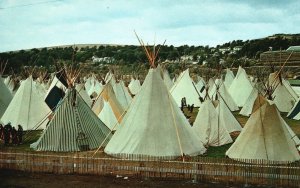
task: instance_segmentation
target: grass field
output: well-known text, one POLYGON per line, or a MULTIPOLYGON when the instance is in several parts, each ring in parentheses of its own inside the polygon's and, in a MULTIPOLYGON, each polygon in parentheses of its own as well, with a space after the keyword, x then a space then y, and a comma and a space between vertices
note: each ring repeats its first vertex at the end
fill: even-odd
MULTIPOLYGON (((16 146, 11 145, 9 146, 3 146, 3 142, 0 143, 0 147, 1 151, 8 151, 29 152, 33 152, 35 151, 30 148, 30 144, 38 140, 38 139, 42 133, 42 131, 33 131, 29 132, 26 132, 24 136, 24 140, 23 144, 16 146)), ((215 157, 220 158, 225 157, 225 153, 232 144, 228 144, 223 146, 217 147, 209 147, 206 152, 204 156, 211 157, 215 157)), ((292 129, 297 135, 299 138, 300 136, 300 121, 293 120, 286 118, 286 113, 281 115, 284 119, 292 129)), ((194 113, 190 113, 187 109, 184 109, 185 114, 190 117, 190 122, 192 125, 195 120, 198 110, 196 107, 193 112, 194 113)), ((247 123, 248 117, 245 117, 238 114, 238 112, 233 113, 235 117, 240 123, 242 127, 247 123)), ((93 152, 85 152, 82 154, 91 154, 91 156, 93 152)), ((104 156, 106 155, 102 152, 101 151, 99 156, 104 156)), ((236 134, 233 138, 235 140, 237 136, 236 134)))

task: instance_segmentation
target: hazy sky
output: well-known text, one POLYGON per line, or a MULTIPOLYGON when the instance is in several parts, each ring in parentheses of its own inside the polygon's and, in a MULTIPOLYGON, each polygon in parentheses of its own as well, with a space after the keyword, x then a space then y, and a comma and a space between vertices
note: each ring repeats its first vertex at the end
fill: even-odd
POLYGON ((209 0, 121 0, 58 0, 54 1, 48 0, 0 0, 0 51, 6 51, 67 44, 87 44, 91 43, 116 44, 139 44, 134 33, 134 29, 144 41, 153 44, 154 40, 158 43, 162 43, 166 39, 168 45, 208 45, 213 46, 237 39, 247 40, 264 37, 278 33, 300 33, 300 0, 294 0, 209 0))

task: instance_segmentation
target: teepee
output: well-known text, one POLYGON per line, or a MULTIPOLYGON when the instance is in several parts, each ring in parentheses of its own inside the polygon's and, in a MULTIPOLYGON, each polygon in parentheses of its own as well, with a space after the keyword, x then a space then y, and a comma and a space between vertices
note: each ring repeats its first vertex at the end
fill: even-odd
POLYGON ((87 104, 87 105, 91 107, 93 102, 92 100, 85 89, 85 85, 83 84, 76 84, 75 88, 80 95, 87 104))
POLYGON ((141 87, 140 81, 139 79, 135 79, 132 77, 130 82, 128 86, 129 90, 132 95, 136 95, 139 91, 141 87))
POLYGON ((123 81, 124 80, 119 80, 121 81, 117 82, 113 85, 113 89, 116 97, 123 109, 127 109, 129 106, 132 100, 132 98, 128 91, 128 89, 125 85, 123 81))
POLYGON ((258 91, 254 86, 252 90, 252 91, 243 107, 239 113, 241 115, 246 116, 250 116, 253 110, 254 103, 258 96, 258 91))
POLYGON ((271 101, 267 101, 252 114, 248 120, 243 130, 234 143, 225 154, 229 157, 236 160, 249 159, 253 159, 271 161, 278 163, 283 163, 292 162, 296 161, 300 159, 297 149, 290 133, 284 121, 281 117, 277 109, 275 104, 271 101))
POLYGON ((2 117, 1 120, 5 124, 10 122, 14 126, 17 128, 18 124, 22 126, 24 130, 41 129, 45 128, 48 121, 48 116, 50 115, 51 111, 44 101, 43 98, 45 93, 40 92, 38 88, 37 83, 33 81, 32 76, 29 76, 26 80, 22 81, 20 87, 17 91, 15 95, 2 117))
POLYGON ((104 150, 107 154, 120 157, 126 157, 126 155, 137 155, 157 157, 160 159, 168 159, 188 155, 192 156, 204 153, 206 150, 202 143, 200 137, 194 133, 187 120, 172 97, 168 89, 161 76, 161 72, 160 68, 155 68, 155 60, 157 56, 157 52, 151 52, 143 45, 149 61, 152 67, 149 71, 139 92, 135 97, 129 109, 117 130, 104 150))
POLYGON ((216 110, 211 100, 210 99, 206 99, 199 110, 192 128, 196 133, 200 135, 200 138, 204 138, 203 144, 210 146, 219 146, 224 145, 230 143, 234 142, 233 141, 229 133, 225 127, 224 121, 220 121, 219 115, 216 110))
POLYGON ((68 76, 67 80, 69 85, 64 98, 60 103, 55 112, 53 117, 41 136, 38 141, 32 144, 31 147, 39 151, 47 151, 66 152, 88 150, 97 148, 106 138, 105 146, 109 138, 110 130, 93 112, 90 107, 86 104, 80 95, 73 86, 77 75, 79 74, 75 71, 73 72, 65 74, 68 76))
POLYGON ((274 89, 274 91, 272 95, 274 103, 275 103, 277 107, 280 112, 288 112, 292 109, 298 98, 297 94, 294 91, 291 87, 289 83, 285 79, 281 77, 280 73, 276 72, 272 73, 271 73, 269 77, 269 82, 274 89))
POLYGON ((169 73, 166 68, 165 70, 164 68, 163 73, 163 79, 168 89, 170 90, 174 84, 170 77, 169 73))
POLYGON ((251 82, 248 77, 245 70, 241 67, 239 67, 236 77, 235 77, 230 86, 228 91, 237 105, 239 107, 243 107, 246 102, 248 98, 251 93, 253 87, 251 82))
POLYGON ((215 99, 221 100, 227 105, 231 112, 232 111, 238 111, 239 109, 237 105, 235 103, 233 99, 229 93, 224 83, 221 79, 216 79, 214 84, 211 89, 210 87, 208 95, 209 93, 210 98, 214 100, 215 99))
POLYGON ((111 85, 111 79, 104 87, 102 91, 98 97, 97 98, 92 108, 93 112, 99 117, 101 121, 105 123, 110 130, 115 130, 117 126, 122 120, 122 115, 124 112, 124 110, 122 106, 117 99, 113 89, 111 85))
POLYGON ((192 105, 193 103, 195 107, 200 107, 201 105, 200 98, 200 94, 197 90, 195 84, 189 75, 189 69, 188 69, 183 72, 180 75, 177 79, 170 91, 178 106, 181 106, 181 101, 185 96, 187 104, 192 105))
POLYGON ((7 86, 5 85, 4 80, 2 77, 2 75, 4 71, 6 64, 5 62, 5 65, 0 64, 0 118, 1 118, 7 108, 13 97, 7 86))
POLYGON ((233 72, 229 69, 227 67, 226 72, 224 82, 225 87, 228 89, 229 89, 235 77, 234 76, 233 72))

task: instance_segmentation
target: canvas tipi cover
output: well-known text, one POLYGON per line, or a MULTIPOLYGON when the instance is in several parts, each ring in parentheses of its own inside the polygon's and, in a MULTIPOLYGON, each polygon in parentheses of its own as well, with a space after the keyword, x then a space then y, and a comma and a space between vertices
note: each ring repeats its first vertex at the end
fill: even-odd
POLYGON ((4 83, 3 79, 0 74, 0 118, 1 118, 8 106, 12 99, 12 95, 8 88, 7 87, 4 83))
POLYGON ((128 86, 129 90, 132 95, 136 95, 139 91, 141 87, 140 80, 132 78, 131 79, 131 80, 128 86))
POLYGON ((241 67, 239 67, 237 74, 229 88, 229 90, 228 90, 233 99, 237 105, 239 107, 243 107, 252 91, 253 86, 247 75, 245 70, 241 67))
POLYGON ((47 117, 50 115, 51 111, 43 100, 44 94, 40 92, 36 84, 33 80, 31 76, 26 79, 26 80, 22 81, 20 87, 9 105, 2 117, 1 121, 6 124, 10 122, 13 126, 17 128, 18 124, 22 126, 24 130, 41 129, 45 128, 48 121, 47 117))
POLYGON ((196 133, 200 135, 200 138, 204 138, 203 144, 211 146, 219 146, 227 144, 233 142, 233 141, 230 135, 226 129, 223 122, 219 120, 218 114, 213 104, 210 99, 206 99, 199 110, 192 128, 196 133))
POLYGON ((93 112, 101 119, 101 121, 105 123, 109 129, 113 130, 116 128, 116 124, 121 122, 122 121, 122 117, 124 110, 122 106, 117 99, 113 89, 111 85, 111 81, 104 86, 103 90, 100 95, 99 95, 92 108, 93 112))
POLYGON ((239 109, 237 105, 235 103, 233 99, 229 93, 223 81, 219 79, 216 79, 214 85, 210 88, 209 89, 209 93, 208 93, 211 99, 216 100, 222 100, 227 105, 231 112, 232 111, 238 111, 239 109))
POLYGON ((194 104, 195 107, 200 107, 201 103, 199 97, 200 99, 200 94, 198 93, 195 85, 189 75, 189 69, 188 69, 183 72, 180 75, 177 79, 175 83, 171 89, 170 92, 175 100, 178 106, 180 107, 182 98, 186 97, 186 103, 190 105, 194 104))
POLYGON ((225 154, 231 158, 236 160, 245 159, 252 159, 272 161, 279 163, 293 162, 300 159, 297 149, 286 126, 277 109, 275 104, 272 104, 268 101, 252 114, 246 124, 243 130, 234 143, 225 154))
POLYGON ((42 135, 37 142, 31 145, 32 148, 39 151, 52 151, 63 152, 78 151, 98 148, 101 143, 108 137, 104 144, 105 146, 110 137, 110 131, 108 127, 94 114, 90 108, 84 101, 75 89, 68 89, 65 97, 61 103, 58 107, 52 119, 47 127, 44 131, 42 135))
POLYGON ((83 84, 76 84, 75 88, 80 95, 83 99, 88 105, 89 106, 91 107, 93 102, 92 100, 85 89, 85 85, 83 84))
POLYGON ((204 153, 206 150, 203 145, 200 138, 193 131, 187 120, 170 94, 160 75, 160 70, 154 69, 150 69, 141 90, 133 101, 129 109, 120 125, 105 149, 106 154, 122 157, 123 153, 124 155, 133 154, 151 156, 167 159, 183 155, 183 154, 192 156, 204 153))
POLYGON ((227 68, 226 71, 224 82, 226 88, 229 89, 235 77, 233 73, 230 69, 227 68))
POLYGON ((293 90, 288 82, 284 79, 280 77, 276 71, 275 73, 271 73, 269 77, 269 82, 273 88, 274 90, 273 95, 272 93, 273 100, 277 107, 280 112, 289 112, 293 107, 296 102, 298 97, 296 93, 293 90))
POLYGON ((114 92, 117 99, 122 107, 122 108, 126 110, 129 106, 132 100, 132 98, 128 91, 128 88, 127 88, 122 80, 118 81, 120 82, 114 84, 113 87, 114 92))

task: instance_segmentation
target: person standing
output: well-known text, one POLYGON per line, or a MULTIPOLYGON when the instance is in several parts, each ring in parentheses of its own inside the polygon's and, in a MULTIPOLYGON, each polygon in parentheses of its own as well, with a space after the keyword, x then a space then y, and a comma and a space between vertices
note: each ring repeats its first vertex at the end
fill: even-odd
POLYGON ((18 129, 17 133, 18 139, 18 144, 22 144, 22 143, 23 129, 21 125, 18 125, 18 129))

